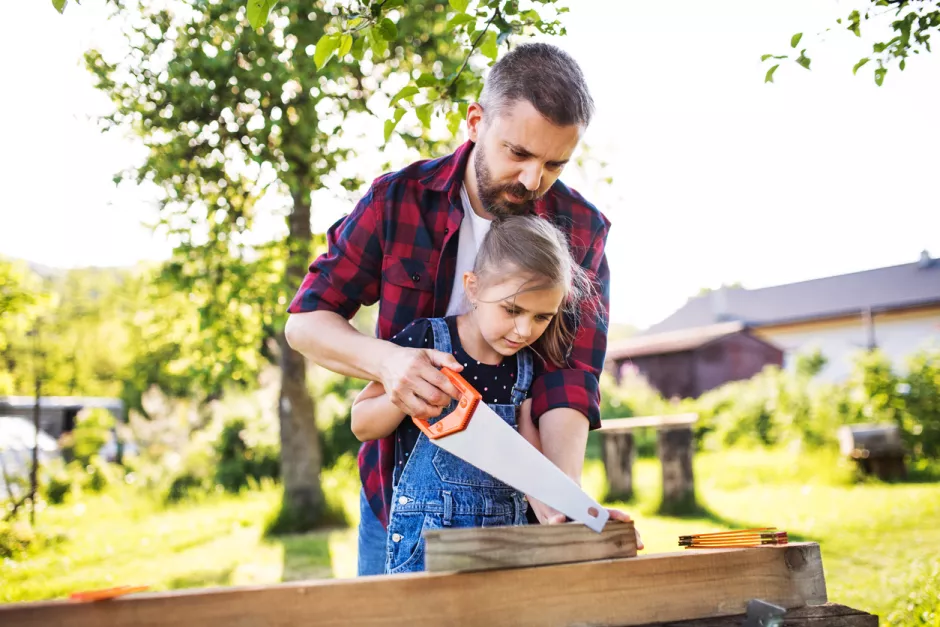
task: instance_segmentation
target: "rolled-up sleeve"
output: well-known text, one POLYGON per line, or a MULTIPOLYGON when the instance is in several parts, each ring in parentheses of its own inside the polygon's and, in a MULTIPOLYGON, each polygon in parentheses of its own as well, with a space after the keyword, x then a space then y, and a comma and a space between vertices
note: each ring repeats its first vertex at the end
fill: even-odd
POLYGON ((374 185, 363 197, 352 212, 332 225, 327 233, 328 250, 312 262, 305 277, 288 308, 289 314, 324 310, 333 311, 349 319, 356 313, 360 306, 367 306, 376 302, 379 293, 382 259, 382 211, 375 205, 377 196, 374 185))
POLYGON ((563 407, 577 410, 586 416, 591 430, 601 427, 600 406, 600 387, 599 382, 606 355, 609 320, 610 274, 605 251, 608 228, 606 223, 593 234, 582 265, 594 281, 597 294, 594 305, 581 308, 578 330, 568 361, 568 368, 559 368, 547 363, 537 372, 532 389, 532 418, 537 422, 541 415, 550 410, 563 407))

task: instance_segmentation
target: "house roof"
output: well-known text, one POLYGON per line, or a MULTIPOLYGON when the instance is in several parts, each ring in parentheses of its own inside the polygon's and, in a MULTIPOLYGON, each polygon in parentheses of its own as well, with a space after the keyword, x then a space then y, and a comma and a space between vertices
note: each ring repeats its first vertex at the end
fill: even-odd
POLYGON ((688 300, 686 304, 665 319, 643 332, 642 336, 712 325, 718 322, 737 321, 749 327, 757 327, 861 314, 869 310, 873 313, 929 305, 940 304, 940 259, 931 259, 925 250, 918 262, 887 267, 753 290, 726 287, 688 300))
POLYGON ((672 353, 693 350, 718 339, 744 330, 744 325, 739 322, 730 322, 676 331, 660 333, 653 335, 641 335, 632 337, 613 344, 607 349, 607 360, 618 360, 635 358, 650 355, 672 353))

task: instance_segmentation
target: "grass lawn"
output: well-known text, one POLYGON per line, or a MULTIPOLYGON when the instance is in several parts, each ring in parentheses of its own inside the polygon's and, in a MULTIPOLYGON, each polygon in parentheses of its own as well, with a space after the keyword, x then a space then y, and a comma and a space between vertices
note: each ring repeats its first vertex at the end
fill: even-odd
MULTIPOLYGON (((695 457, 696 486, 704 512, 694 517, 678 518, 656 516, 660 487, 658 462, 641 458, 635 466, 636 501, 617 505, 633 514, 647 547, 644 553, 676 552, 679 534, 773 525, 788 531, 793 539, 820 542, 830 600, 880 614, 884 618, 930 571, 940 559, 940 484, 851 484, 849 468, 827 456, 797 457, 784 452, 737 452, 701 454, 695 457)), ((147 584, 156 590, 226 585, 257 584, 312 578, 355 576, 356 537, 354 528, 267 539, 263 538, 263 526, 278 504, 279 492, 273 487, 233 496, 215 495, 200 502, 165 508, 131 488, 120 488, 104 495, 90 496, 39 512, 40 530, 61 539, 19 560, 0 563, 1 602, 58 598, 77 590, 124 584, 147 584)), ((324 484, 339 497, 353 524, 357 515, 357 481, 349 470, 325 474, 324 484)), ((606 490, 601 462, 588 460, 583 485, 598 497, 606 490)), ((927 591, 936 597, 939 583, 927 591)))

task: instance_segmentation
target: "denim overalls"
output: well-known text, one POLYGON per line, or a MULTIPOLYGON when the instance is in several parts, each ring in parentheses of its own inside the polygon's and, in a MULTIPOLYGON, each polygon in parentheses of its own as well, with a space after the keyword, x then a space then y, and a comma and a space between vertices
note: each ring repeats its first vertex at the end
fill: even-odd
MULTIPOLYGON (((421 433, 404 467, 393 471, 394 489, 388 529, 385 573, 394 574, 424 570, 424 541, 421 534, 423 530, 447 527, 488 527, 526 524, 527 504, 522 493, 437 446, 421 433)), ((527 348, 517 354, 518 371, 512 393, 512 404, 493 404, 487 405, 513 427, 517 428, 516 414, 532 381, 532 354, 527 348)), ((445 319, 434 317, 431 322, 436 350, 452 354, 451 338, 445 319)), ((450 413, 456 406, 455 400, 434 422, 450 413)))

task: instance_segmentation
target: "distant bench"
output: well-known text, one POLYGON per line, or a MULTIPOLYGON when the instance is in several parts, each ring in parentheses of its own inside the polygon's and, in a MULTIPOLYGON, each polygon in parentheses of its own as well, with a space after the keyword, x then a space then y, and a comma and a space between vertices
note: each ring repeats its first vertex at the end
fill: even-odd
POLYGON ((635 417, 604 420, 599 430, 602 441, 602 455, 609 486, 608 498, 622 500, 630 499, 634 493, 633 487, 632 468, 636 453, 633 435, 633 430, 641 428, 653 428, 657 430, 657 453, 662 466, 662 508, 667 510, 671 508, 692 506, 695 502, 694 480, 692 464, 693 450, 692 426, 698 419, 697 413, 635 417))

